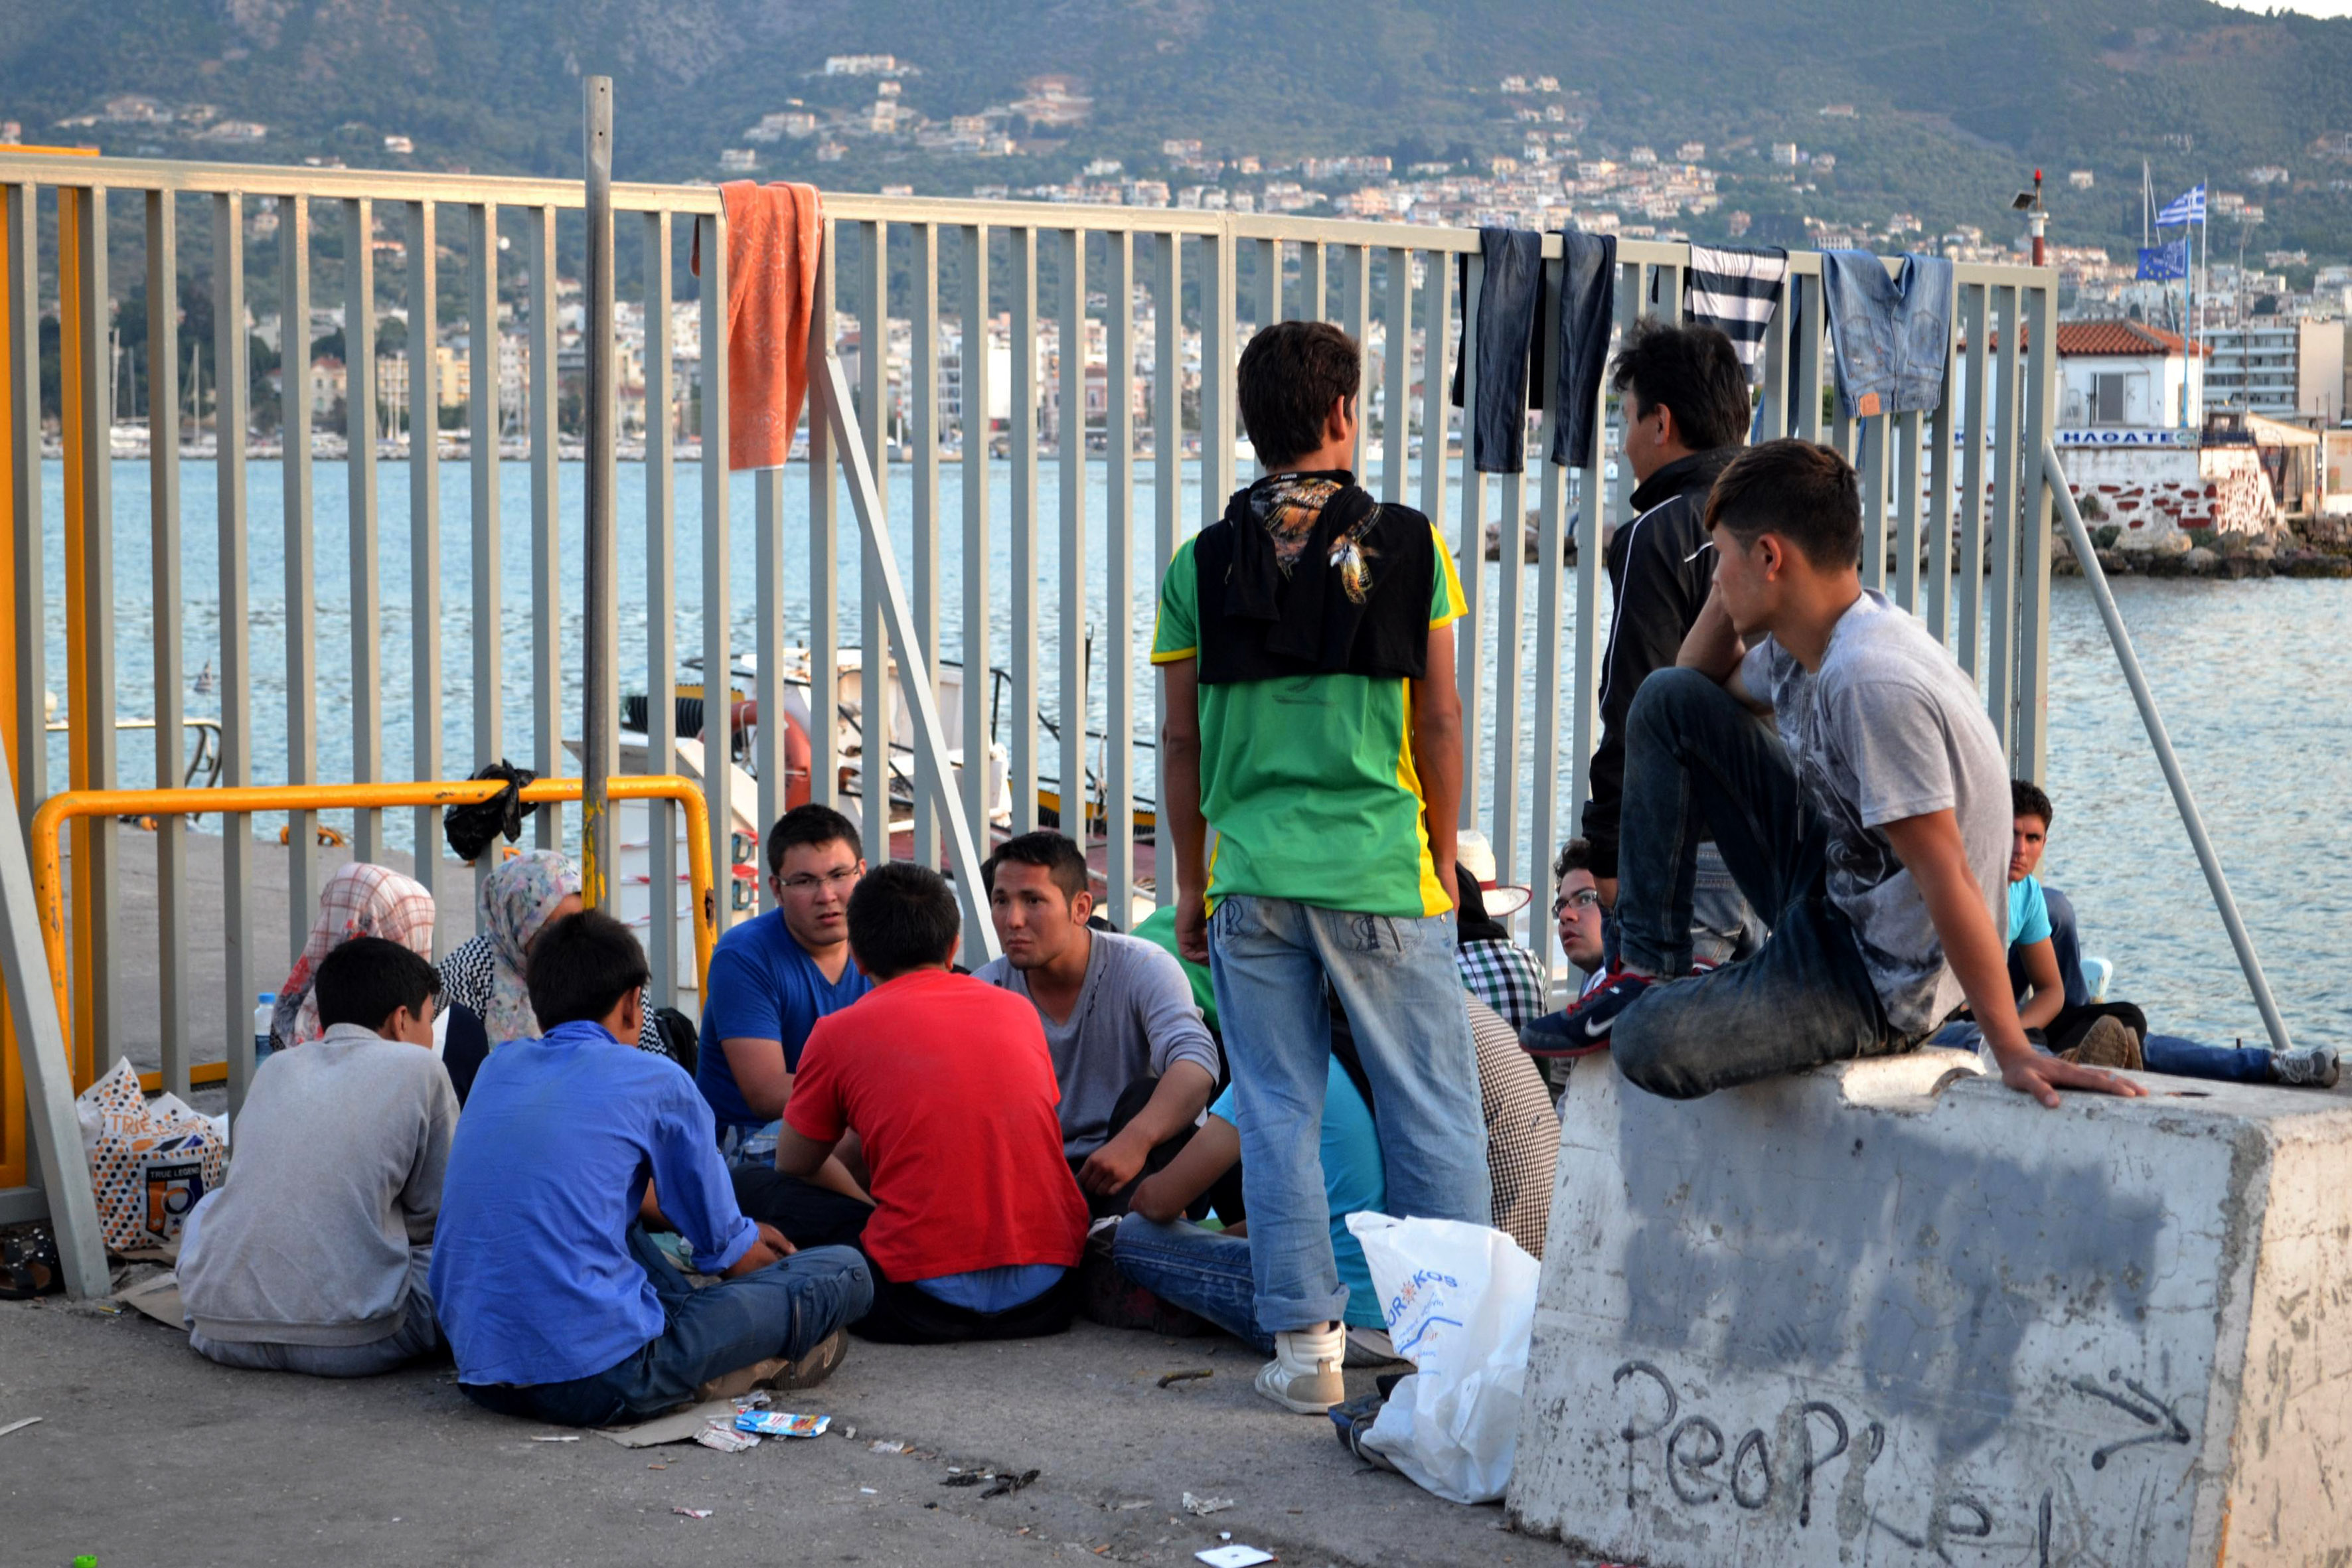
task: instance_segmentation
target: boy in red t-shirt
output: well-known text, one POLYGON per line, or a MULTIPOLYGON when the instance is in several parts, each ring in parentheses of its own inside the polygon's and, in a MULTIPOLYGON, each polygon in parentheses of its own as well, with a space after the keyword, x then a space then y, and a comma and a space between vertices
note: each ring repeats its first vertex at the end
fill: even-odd
POLYGON ((960 928, 953 895, 938 873, 908 862, 871 870, 853 892, 847 910, 848 941, 856 964, 877 986, 856 1004, 822 1018, 807 1036, 776 1148, 777 1169, 807 1179, 851 1132, 876 1208, 860 1241, 875 1281, 874 1306, 849 1331, 873 1342, 915 1343, 1029 1337, 1066 1330, 1076 1308, 1075 1276, 1089 1211, 1064 1157, 1055 1075, 1034 1007, 1020 996, 949 970, 960 928))

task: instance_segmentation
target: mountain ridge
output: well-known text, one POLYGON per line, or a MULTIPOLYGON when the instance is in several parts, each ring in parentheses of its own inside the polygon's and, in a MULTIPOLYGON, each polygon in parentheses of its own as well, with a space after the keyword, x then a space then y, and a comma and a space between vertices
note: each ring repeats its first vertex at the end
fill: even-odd
POLYGON ((2352 251, 2352 21, 2231 11, 2203 0, 1929 1, 1899 11, 1854 0, 1724 5, 1692 0, 1610 0, 1540 10, 1494 0, 1310 0, 1268 7, 1220 0, 1144 5, 1116 0, 977 0, 948 10, 896 0, 669 0, 656 8, 605 0, 12 0, 0 6, 0 117, 23 120, 29 139, 127 92, 268 124, 267 140, 243 148, 107 124, 84 129, 108 149, 290 162, 310 153, 367 163, 568 174, 578 169, 578 79, 590 70, 616 78, 619 173, 630 178, 714 177, 719 153, 789 99, 832 102, 843 82, 813 75, 829 54, 888 51, 921 68, 903 83, 906 100, 937 121, 1011 100, 1040 75, 1075 76, 1095 99, 1090 121, 1036 155, 1003 160, 925 156, 863 145, 820 169, 809 141, 761 150, 761 172, 868 189, 888 183, 959 195, 982 183, 1069 177, 1091 155, 1149 170, 1164 137, 1199 137, 1209 153, 1497 154, 1519 140, 1496 83, 1507 73, 1553 73, 1588 112, 1596 146, 1792 140, 1838 153, 1838 168, 1807 195, 1824 216, 1913 209, 1932 225, 1970 222, 1995 232, 2009 196, 2037 163, 2052 171, 2059 239, 2136 244, 2139 160, 2154 165, 2162 199, 2200 177, 2243 189, 2245 170, 2276 164, 2292 179, 2249 195, 2266 208, 2248 251, 2303 248, 2332 259, 2352 251), (2095 170, 2093 192, 2065 190, 2064 170, 2095 170), (414 156, 386 155, 385 134, 412 137, 414 156), (1821 108, 1848 102, 1856 118, 1827 121, 1821 108))

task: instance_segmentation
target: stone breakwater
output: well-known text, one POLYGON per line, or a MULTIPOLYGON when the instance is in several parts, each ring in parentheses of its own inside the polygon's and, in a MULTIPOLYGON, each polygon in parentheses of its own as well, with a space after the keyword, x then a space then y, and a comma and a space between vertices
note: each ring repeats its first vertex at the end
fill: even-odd
MULTIPOLYGON (((2192 542, 2188 536, 2176 535, 2177 547, 2138 551, 2103 546, 2095 551, 2100 566, 2108 576, 2135 575, 2163 578, 2212 578, 2232 580, 2268 577, 2320 578, 2352 578, 2352 552, 2315 548, 2290 539, 2277 542, 2227 533, 2210 543, 2192 542)), ((2053 573, 2057 575, 2080 575, 2080 564, 2063 542, 2053 548, 2053 573)))

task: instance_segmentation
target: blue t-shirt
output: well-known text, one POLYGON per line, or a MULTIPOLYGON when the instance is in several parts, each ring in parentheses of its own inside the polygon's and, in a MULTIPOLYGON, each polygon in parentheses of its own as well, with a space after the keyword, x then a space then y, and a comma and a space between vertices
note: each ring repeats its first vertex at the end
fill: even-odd
POLYGON ((632 1355, 666 1330, 664 1309, 627 1240, 651 1176, 665 1214, 688 1243, 696 1269, 717 1274, 740 1258, 757 1237, 756 1226, 740 1213, 716 1144, 709 1109, 677 1063, 619 1042, 595 1023, 576 1022, 501 1046, 483 1062, 452 1139, 428 1276, 433 1304, 465 1384, 550 1384, 599 1373, 632 1355))
POLYGON ((2008 917, 2009 942, 2011 947, 2021 947, 2050 939, 2053 934, 2045 897, 2037 878, 2030 875, 2009 883, 2008 917))
POLYGON ((710 962, 700 1030, 696 1083, 709 1105, 719 1128, 754 1129, 772 1124, 774 1119, 757 1114, 746 1103, 721 1044, 727 1038, 775 1039, 782 1043, 786 1069, 796 1072, 803 1044, 817 1020, 858 1000, 874 987, 853 961, 845 964, 838 980, 830 982, 786 928, 782 910, 770 910, 732 928, 719 939, 710 962))
MULTIPOLYGON (((1329 1061, 1319 1149, 1338 1272, 1349 1295, 1343 1317, 1348 1325, 1384 1329, 1385 1322, 1360 1243, 1345 1225, 1345 1215, 1358 1211, 1385 1212, 1385 1178, 1380 1140, 1371 1112, 1351 1079, 1335 1058, 1329 1061)), ((1234 1089, 1229 1085, 1208 1112, 1238 1126, 1234 1089)))

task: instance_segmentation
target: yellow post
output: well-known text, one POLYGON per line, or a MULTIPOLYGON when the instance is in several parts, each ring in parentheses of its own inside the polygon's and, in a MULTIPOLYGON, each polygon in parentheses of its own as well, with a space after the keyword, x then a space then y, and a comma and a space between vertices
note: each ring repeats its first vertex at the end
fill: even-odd
MULTIPOLYGON (((82 414, 84 375, 105 374, 105 369, 82 363, 83 310, 104 308, 104 301, 86 301, 81 298, 79 212, 84 192, 59 186, 58 236, 59 293, 60 404, 64 483, 62 532, 67 622, 67 693, 79 694, 86 689, 87 618, 84 613, 84 539, 88 501, 83 482, 85 441, 110 441, 110 432, 86 430, 82 414)), ((92 888, 89 872, 90 832, 87 819, 75 819, 72 839, 72 957, 74 971, 88 979, 95 967, 93 918, 100 890, 92 888)), ((76 1008, 68 1041, 76 1089, 84 1088, 97 1077, 94 1007, 76 1008)), ((90 787, 88 731, 80 701, 68 703, 67 744, 69 790, 90 787)))

